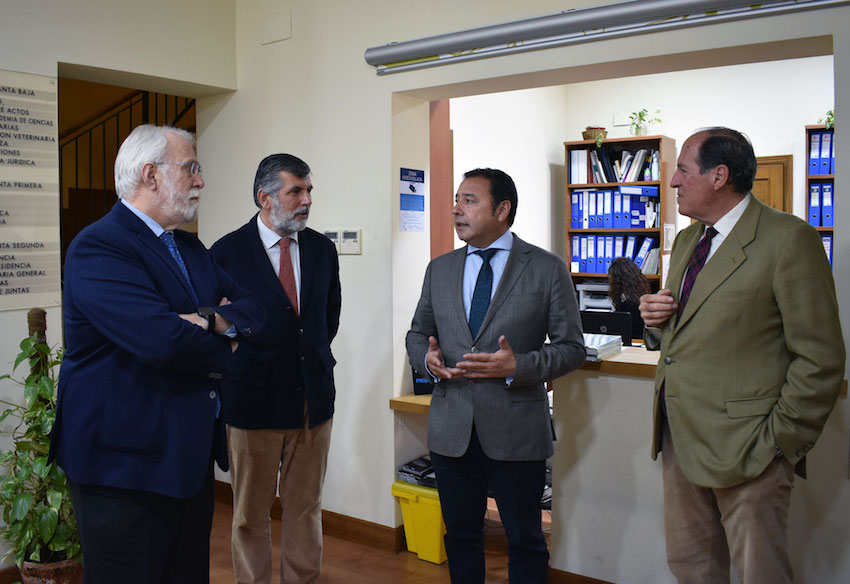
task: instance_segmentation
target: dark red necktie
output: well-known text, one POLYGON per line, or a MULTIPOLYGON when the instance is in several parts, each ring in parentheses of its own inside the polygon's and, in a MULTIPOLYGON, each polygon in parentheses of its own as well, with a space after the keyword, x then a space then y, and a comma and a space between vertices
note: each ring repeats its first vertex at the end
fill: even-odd
POLYGON ((296 315, 299 316, 298 299, 297 290, 291 258, 290 251, 290 245, 293 240, 287 236, 279 240, 280 250, 279 279, 288 297, 296 315))
POLYGON ((684 278, 681 292, 678 303, 677 314, 677 323, 684 310, 696 279, 705 264, 710 248, 712 239, 718 232, 712 227, 708 227, 705 231, 704 237, 699 242, 688 264, 687 270, 684 278))

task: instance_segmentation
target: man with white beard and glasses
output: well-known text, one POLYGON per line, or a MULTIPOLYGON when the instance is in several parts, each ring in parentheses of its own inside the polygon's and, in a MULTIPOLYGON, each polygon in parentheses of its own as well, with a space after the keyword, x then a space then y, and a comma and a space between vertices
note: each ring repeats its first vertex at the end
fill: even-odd
POLYGON ((331 344, 339 325, 341 303, 338 258, 332 241, 306 226, 312 199, 311 169, 303 160, 288 154, 273 154, 260 161, 253 184, 253 200, 260 211, 239 229, 223 237, 210 250, 217 262, 260 301, 268 314, 267 324, 240 352, 242 364, 239 375, 223 384, 223 413, 227 426, 234 500, 232 551, 235 579, 240 584, 270 584, 272 576, 270 510, 278 490, 282 509, 280 583, 305 584, 318 580, 322 556, 321 497, 331 433, 335 393, 331 344))
POLYGON ((57 416, 52 435, 50 458, 56 458, 68 478, 83 550, 86 584, 193 584, 209 582, 209 543, 214 502, 213 459, 226 471, 227 459, 224 428, 219 416, 219 381, 236 366, 241 344, 263 325, 265 311, 216 263, 196 236, 177 228, 195 218, 204 182, 189 133, 174 128, 142 125, 132 131, 120 148, 115 161, 115 184, 119 200, 106 216, 84 229, 70 245, 65 262, 64 323, 66 350, 59 380, 57 416))

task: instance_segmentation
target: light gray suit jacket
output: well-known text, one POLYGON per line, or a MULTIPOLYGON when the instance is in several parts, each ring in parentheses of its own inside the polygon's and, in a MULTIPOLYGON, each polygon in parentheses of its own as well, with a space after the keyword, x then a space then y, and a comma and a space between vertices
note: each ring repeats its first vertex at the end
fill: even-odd
POLYGON ((516 354, 517 370, 510 387, 503 378, 442 380, 435 385, 429 413, 428 445, 431 450, 445 456, 458 457, 466 452, 474 423, 482 448, 489 458, 500 460, 543 460, 553 454, 553 436, 544 382, 561 376, 581 366, 586 356, 574 287, 564 261, 555 255, 525 242, 514 235, 513 245, 505 268, 477 337, 473 338, 469 329, 462 298, 462 284, 467 248, 457 249, 433 260, 427 268, 421 295, 406 342, 411 365, 422 371, 431 335, 438 339, 446 365, 453 368, 466 352, 497 352, 499 335, 504 335, 516 354))

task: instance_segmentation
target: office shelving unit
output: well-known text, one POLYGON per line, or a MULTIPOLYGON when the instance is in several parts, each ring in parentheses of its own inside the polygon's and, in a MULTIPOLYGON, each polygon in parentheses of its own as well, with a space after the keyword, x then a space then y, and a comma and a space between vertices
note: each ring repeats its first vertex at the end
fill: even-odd
POLYGON ((828 258, 832 264, 833 232, 834 217, 826 217, 827 212, 831 214, 835 207, 834 174, 834 160, 827 162, 825 167, 823 152, 813 152, 813 134, 830 133, 830 142, 834 141, 835 129, 834 125, 829 131, 824 124, 805 125, 806 139, 806 204, 807 220, 820 232, 828 258), (813 216, 812 206, 817 206, 817 215, 813 216), (824 195, 828 188, 828 195, 824 195))
MULTIPOLYGON (((565 257, 569 264, 573 256, 572 242, 573 234, 602 236, 611 235, 636 235, 639 243, 645 237, 651 237, 655 239, 660 250, 658 273, 646 275, 655 289, 663 282, 663 256, 669 255, 669 248, 675 235, 676 205, 674 191, 668 186, 675 168, 675 141, 668 136, 654 135, 605 140, 601 146, 607 149, 610 159, 619 159, 624 150, 634 155, 639 149, 657 150, 659 154, 658 175, 656 180, 635 180, 628 182, 593 182, 590 152, 596 148, 596 142, 592 140, 565 142, 565 228, 566 232, 565 257), (577 228, 571 226, 572 193, 591 189, 617 191, 621 185, 658 187, 659 196, 656 226, 640 228, 611 228, 599 227, 577 228), (588 168, 576 173, 573 152, 587 151, 588 168)), ((584 281, 607 279, 607 273, 578 271, 572 270, 573 279, 584 281)))

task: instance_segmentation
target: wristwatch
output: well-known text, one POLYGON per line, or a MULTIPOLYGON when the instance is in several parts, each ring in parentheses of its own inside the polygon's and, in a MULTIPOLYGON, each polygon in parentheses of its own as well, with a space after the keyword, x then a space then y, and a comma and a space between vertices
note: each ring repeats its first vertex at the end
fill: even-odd
POLYGON ((215 323, 216 313, 213 307, 199 307, 197 311, 198 315, 205 318, 208 323, 208 333, 215 333, 215 323))

